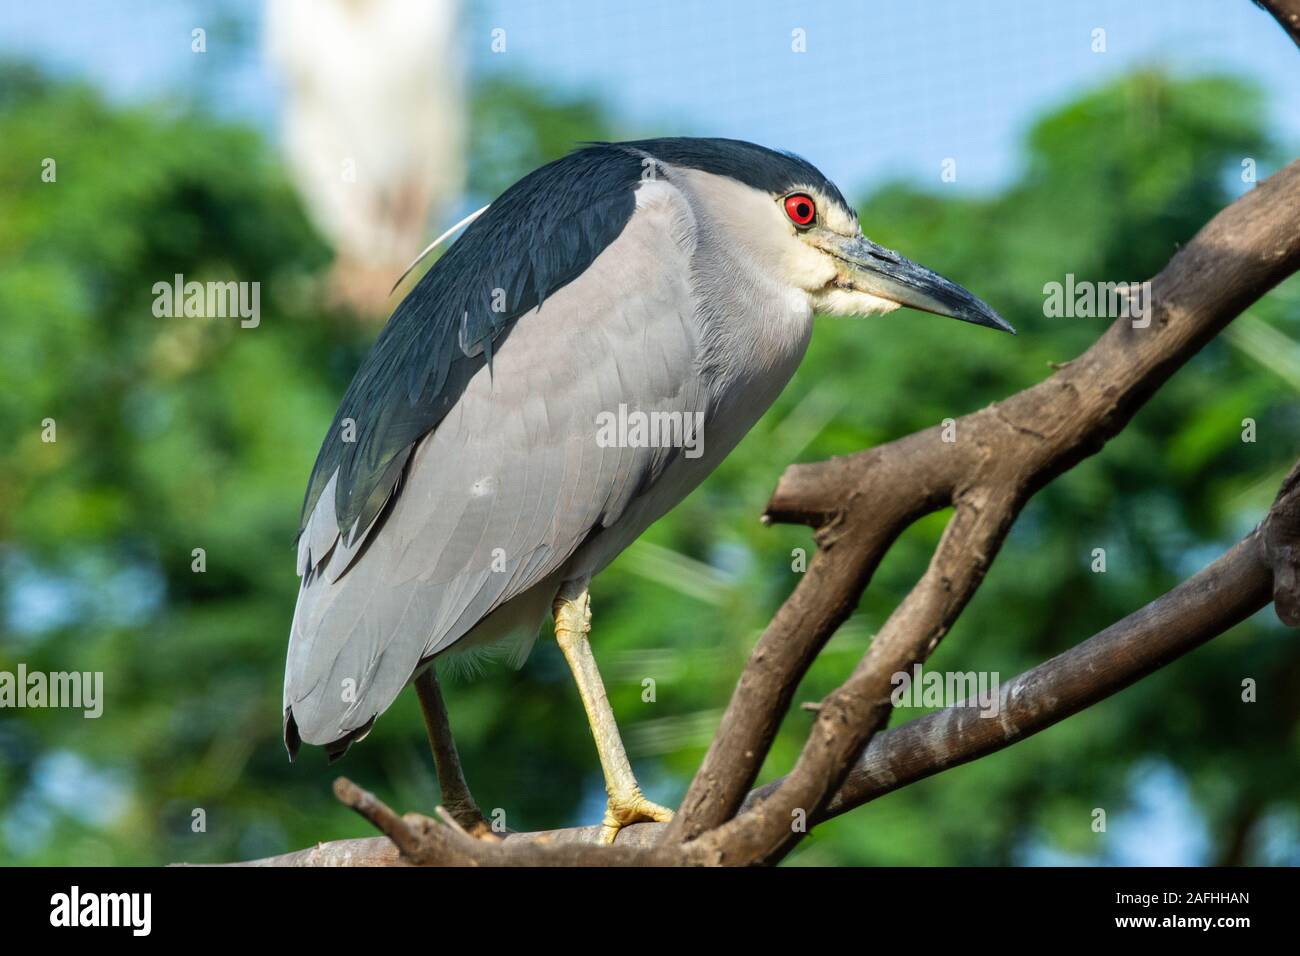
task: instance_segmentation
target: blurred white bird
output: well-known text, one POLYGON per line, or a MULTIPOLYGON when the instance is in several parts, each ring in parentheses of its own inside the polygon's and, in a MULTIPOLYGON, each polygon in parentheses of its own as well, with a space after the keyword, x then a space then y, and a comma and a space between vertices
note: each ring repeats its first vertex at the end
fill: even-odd
POLYGON ((284 142, 294 182, 314 223, 337 252, 330 285, 333 298, 366 314, 387 315, 386 300, 394 282, 422 245, 430 220, 444 217, 464 185, 466 120, 461 65, 454 49, 457 8, 456 0, 267 0, 265 31, 267 54, 285 81, 284 142))

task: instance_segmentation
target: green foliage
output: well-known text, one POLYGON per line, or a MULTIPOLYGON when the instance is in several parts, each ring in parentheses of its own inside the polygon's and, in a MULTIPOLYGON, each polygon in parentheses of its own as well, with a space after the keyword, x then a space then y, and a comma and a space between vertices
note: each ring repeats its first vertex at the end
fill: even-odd
MULTIPOLYGON (((373 331, 325 308, 320 279, 328 254, 306 224, 271 150, 252 132, 193 113, 110 106, 88 91, 11 67, 0 75, 0 373, 0 557, 5 605, 0 669, 103 670, 107 703, 97 721, 56 709, 0 714, 0 858, 14 861, 147 863, 260 856, 366 831, 329 793, 340 769, 401 809, 431 809, 437 792, 413 694, 406 694, 337 769, 312 750, 290 767, 279 742, 281 665, 296 585, 291 548, 302 490, 323 431, 373 331), (152 286, 175 275, 262 283, 262 323, 154 317, 152 286), (57 159, 57 182, 41 182, 43 158, 57 159), (58 441, 40 440, 45 418, 56 420, 58 441), (194 808, 206 811, 206 833, 190 829, 194 808), (192 571, 193 548, 205 549, 206 572, 192 571)), ((911 312, 868 321, 823 321, 797 380, 717 474, 602 575, 594 588, 595 644, 638 771, 651 798, 673 803, 696 768, 756 634, 797 580, 791 551, 813 547, 805 528, 764 528, 755 520, 784 465, 854 451, 970 411, 1036 381, 1093 341, 1104 321, 1043 317, 1043 283, 1065 279, 1145 279, 1227 201, 1243 156, 1270 164, 1257 94, 1231 79, 1137 75, 1063 106, 1030 131, 1024 175, 1002 194, 972 200, 889 185, 861 204, 866 233, 976 290, 1022 331, 1016 340, 911 312)), ((1295 281, 1252 309, 1241 329, 1206 347, 1106 449, 1042 492, 1024 513, 975 602, 933 660, 935 668, 1018 673, 1140 606, 1213 557, 1261 516, 1297 448, 1294 339, 1300 328, 1295 281), (1088 570, 1094 547, 1108 553, 1106 574, 1088 570), (1258 442, 1241 442, 1244 417, 1257 421, 1258 442)), ((1094 806, 1122 815, 1140 771, 1156 762, 1173 767, 1208 823, 1211 859, 1230 854, 1234 833, 1260 820, 1296 820, 1296 643, 1265 613, 1125 693, 1017 747, 890 796, 817 831, 793 863, 995 863, 1026 859, 1042 848, 1091 860, 1122 860, 1123 848, 1088 827, 1094 806), (1259 681, 1259 703, 1239 702, 1244 677, 1259 681)), ((504 808, 512 828, 542 828, 596 819, 604 795, 582 709, 553 642, 543 640, 522 672, 492 666, 480 679, 446 688, 459 745, 480 804, 504 808)), ((562 100, 498 79, 476 91, 472 190, 489 195, 576 141, 612 135, 595 100, 562 100)), ((928 559, 946 515, 914 526, 886 560, 857 614, 814 666, 796 699, 815 700, 840 683, 928 559)), ((810 717, 792 711, 764 774, 790 767, 810 717)), ((1255 860, 1296 853, 1295 838, 1249 850, 1255 860)))
POLYGON ((485 197, 485 201, 501 193, 524 173, 541 164, 562 157, 581 142, 613 138, 602 106, 595 97, 569 97, 549 92, 543 87, 498 74, 482 80, 475 90, 472 105, 470 152, 473 159, 468 186, 471 193, 485 197))

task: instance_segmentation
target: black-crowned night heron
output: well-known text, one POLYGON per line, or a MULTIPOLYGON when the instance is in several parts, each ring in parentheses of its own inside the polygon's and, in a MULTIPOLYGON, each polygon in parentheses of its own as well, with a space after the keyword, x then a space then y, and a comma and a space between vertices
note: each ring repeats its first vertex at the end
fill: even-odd
POLYGON ((352 381, 317 458, 305 500, 297 557, 301 586, 291 632, 284 693, 284 734, 291 755, 305 740, 338 755, 367 732, 404 686, 442 654, 517 638, 525 655, 549 610, 593 731, 609 794, 604 837, 637 820, 667 820, 671 812, 644 799, 631 770, 588 641, 590 580, 711 472, 766 410, 793 375, 808 345, 815 313, 868 316, 907 306, 1010 332, 1010 326, 966 290, 862 236, 855 212, 832 183, 801 158, 739 141, 680 138, 587 146, 522 178, 481 214, 401 302, 352 381))

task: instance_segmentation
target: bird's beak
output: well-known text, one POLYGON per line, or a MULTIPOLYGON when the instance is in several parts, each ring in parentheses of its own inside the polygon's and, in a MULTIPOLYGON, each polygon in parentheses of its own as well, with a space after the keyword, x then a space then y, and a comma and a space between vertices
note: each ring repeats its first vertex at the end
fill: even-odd
POLYGON ((817 244, 839 261, 840 281, 848 283, 853 289, 912 308, 1015 334, 1015 330, 989 306, 970 292, 940 275, 881 246, 862 236, 850 237, 822 234, 817 244))

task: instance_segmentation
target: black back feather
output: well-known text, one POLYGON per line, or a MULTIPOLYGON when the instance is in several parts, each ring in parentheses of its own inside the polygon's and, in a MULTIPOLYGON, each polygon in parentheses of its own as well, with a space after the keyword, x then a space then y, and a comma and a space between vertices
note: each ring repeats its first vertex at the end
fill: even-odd
POLYGON ((338 473, 335 498, 336 519, 344 540, 366 530, 388 502, 415 444, 433 429, 453 407, 474 374, 491 359, 491 351, 517 319, 584 272, 596 257, 620 234, 635 209, 634 189, 647 170, 647 158, 731 177, 759 189, 779 193, 796 184, 814 185, 849 208, 836 188, 810 164, 797 157, 736 140, 679 138, 591 144, 532 172, 510 187, 469 227, 402 300, 368 354, 346 392, 316 460, 305 497, 300 532, 333 474, 338 473), (352 419, 354 441, 344 441, 346 420, 352 419))

